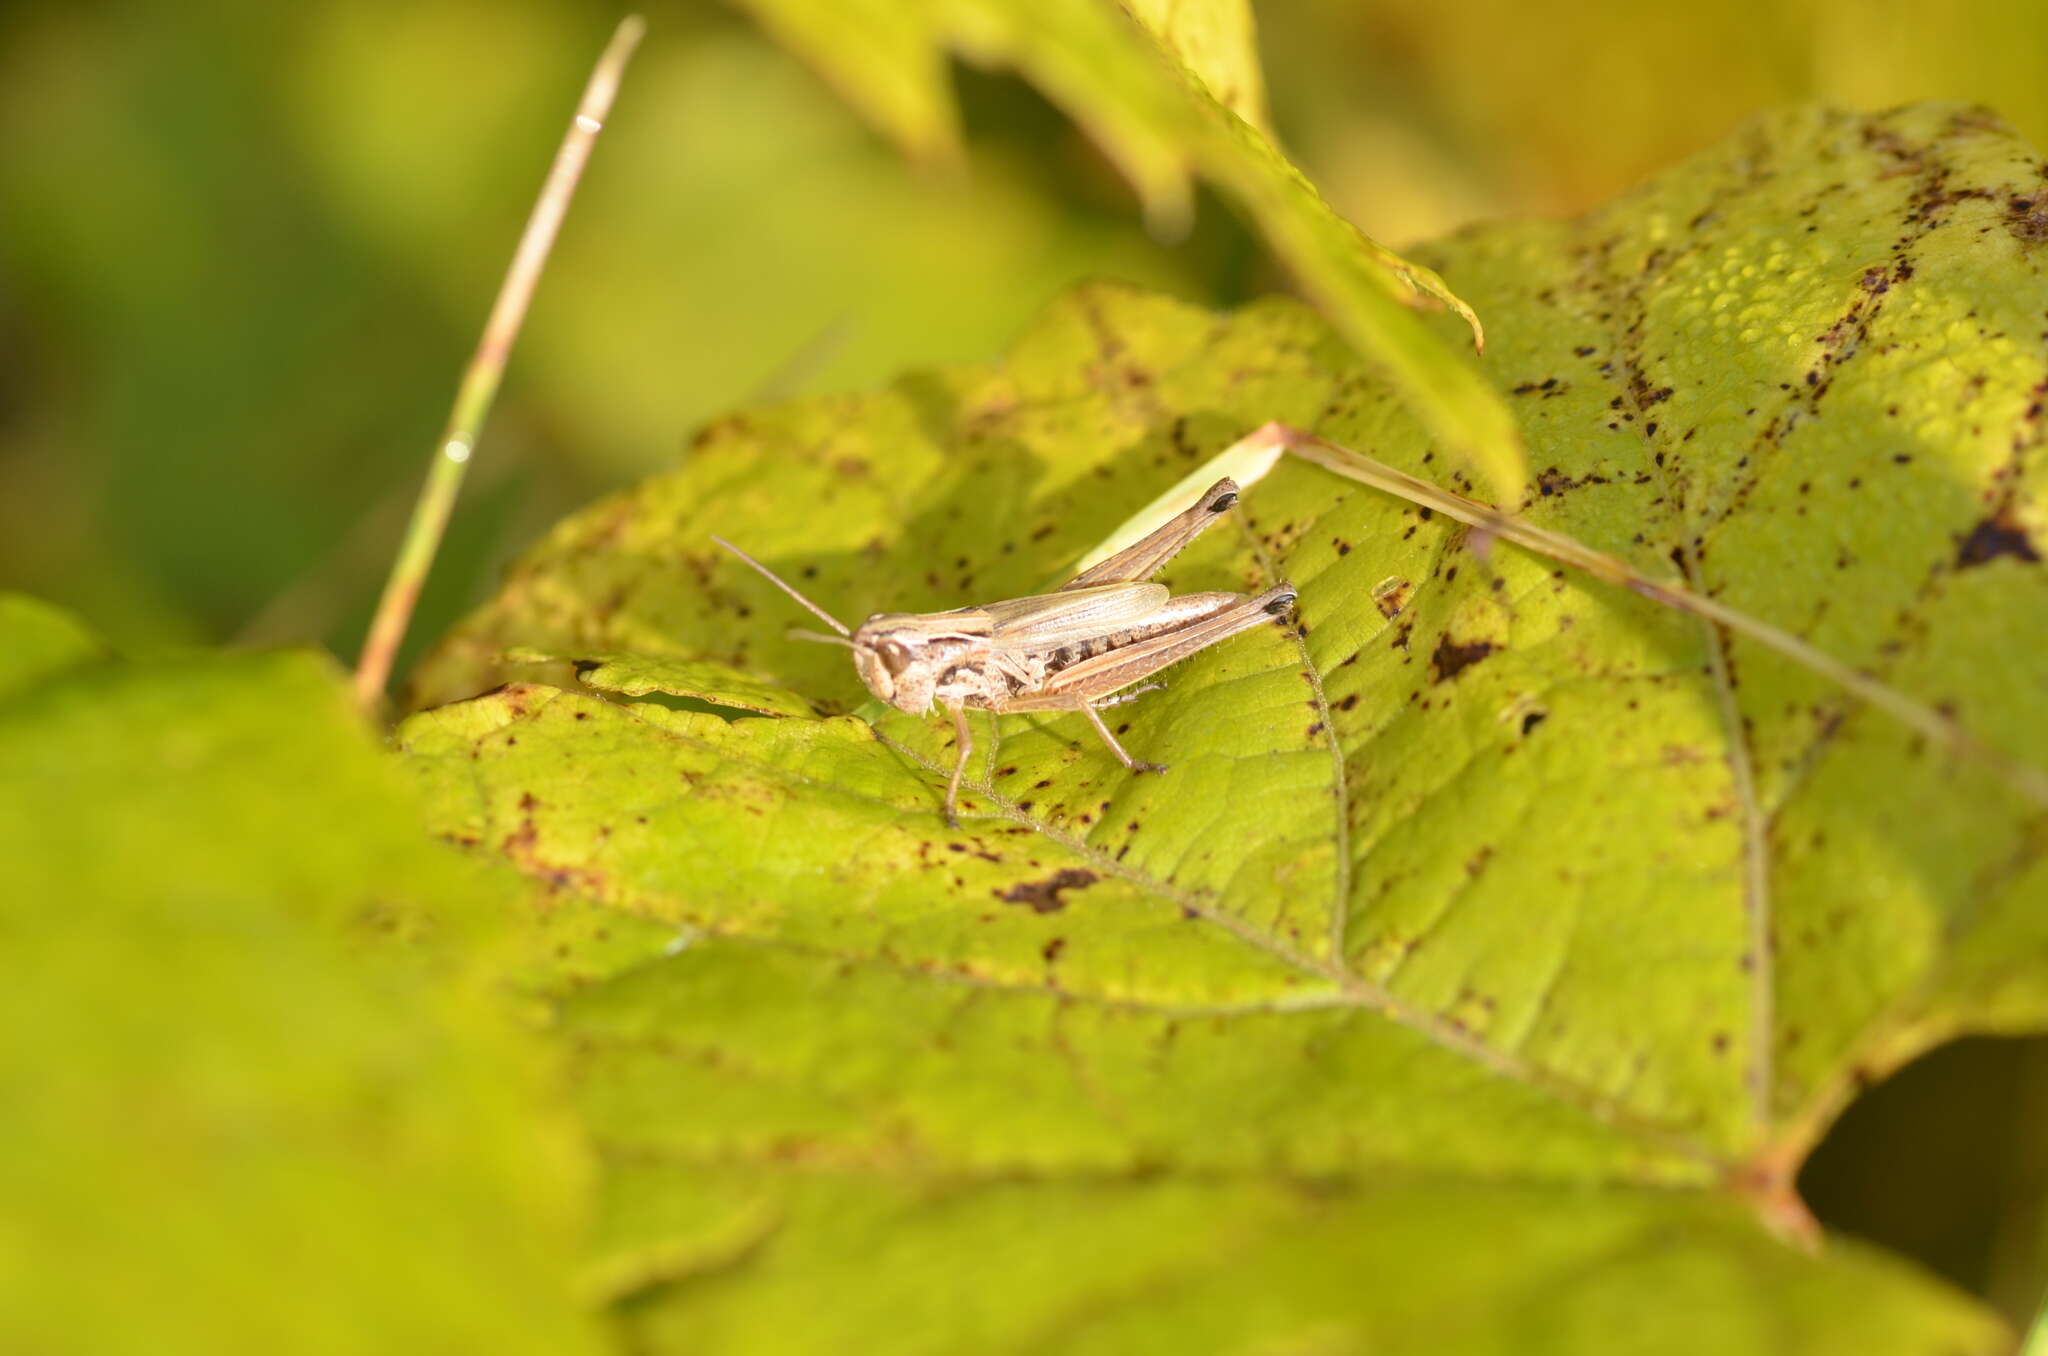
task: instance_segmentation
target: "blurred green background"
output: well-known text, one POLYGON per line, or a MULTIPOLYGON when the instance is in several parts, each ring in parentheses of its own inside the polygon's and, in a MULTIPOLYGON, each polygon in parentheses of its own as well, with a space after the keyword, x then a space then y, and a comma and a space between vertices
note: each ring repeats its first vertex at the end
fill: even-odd
MULTIPOLYGON (((458 375, 575 97, 620 7, 559 1, 312 3, 14 5, 0 37, 0 583, 65 603, 131 652, 195 644, 315 642, 352 657, 458 375)), ((1014 79, 958 70, 971 158, 964 174, 906 165, 793 59, 721 4, 650 5, 650 29, 544 282, 408 645, 409 657, 486 591, 505 559, 571 507, 673 460, 705 418, 764 399, 870 386, 909 366, 985 360, 1045 301, 1075 279, 1112 275, 1220 306, 1284 284, 1224 208, 1208 198, 1186 239, 1149 238, 1128 189, 1069 124, 1014 79)), ((1987 103, 2039 144, 2048 139, 2048 5, 2011 0, 1938 6, 1889 0, 1738 1, 1677 6, 1500 0, 1263 0, 1257 6, 1274 122, 1284 144, 1345 215, 1396 247, 1485 217, 1570 213, 1715 140, 1756 109, 1812 98, 1871 108, 1935 96, 1987 103)), ((1808 1171, 1819 1213, 1908 1249, 2020 1316, 2034 1303, 2047 1262, 2037 1133, 2048 1082, 2042 1043, 1981 1043, 1938 1055, 1899 1080, 1899 1111, 1874 1096, 1808 1171)))

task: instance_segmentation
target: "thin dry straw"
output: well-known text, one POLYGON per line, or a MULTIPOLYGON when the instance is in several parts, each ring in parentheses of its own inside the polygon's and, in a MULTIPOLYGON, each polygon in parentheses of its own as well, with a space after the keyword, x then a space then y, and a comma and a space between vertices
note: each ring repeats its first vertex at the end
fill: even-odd
POLYGON ((357 704, 367 712, 378 706, 422 587, 440 543, 483 424, 501 382, 506 362, 586 161, 609 112, 626 65, 643 34, 645 22, 636 14, 621 21, 594 69, 519 242, 473 356, 467 368, 366 637, 353 680, 357 704))

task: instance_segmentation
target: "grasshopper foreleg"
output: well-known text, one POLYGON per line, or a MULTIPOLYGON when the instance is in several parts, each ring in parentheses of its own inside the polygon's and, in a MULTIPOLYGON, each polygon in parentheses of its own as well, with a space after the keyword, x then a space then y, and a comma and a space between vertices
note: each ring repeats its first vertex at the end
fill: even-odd
POLYGON ((956 762, 948 783, 944 807, 945 818, 950 827, 958 830, 960 823, 957 812, 957 797, 964 773, 973 747, 971 727, 966 708, 960 705, 950 707, 956 735, 956 762))

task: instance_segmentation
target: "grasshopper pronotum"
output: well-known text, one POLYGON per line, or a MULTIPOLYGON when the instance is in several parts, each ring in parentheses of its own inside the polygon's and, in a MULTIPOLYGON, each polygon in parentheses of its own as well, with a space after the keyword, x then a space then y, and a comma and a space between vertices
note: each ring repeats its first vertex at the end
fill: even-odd
POLYGON ((1238 484, 1226 477, 1210 487, 1195 503, 1139 541, 1070 579, 1056 592, 933 613, 874 614, 852 631, 771 571, 722 538, 714 539, 835 629, 851 649, 857 674, 875 697, 910 714, 928 714, 935 704, 948 710, 955 726, 957 755, 945 797, 945 818, 957 828, 957 795, 972 747, 968 708, 999 712, 1079 710, 1123 766, 1135 773, 1165 771, 1164 766, 1132 760, 1104 723, 1098 709, 1136 696, 1119 690, 1287 609, 1297 594, 1284 582, 1255 595, 1213 591, 1172 596, 1166 587, 1146 580, 1237 501, 1238 484))

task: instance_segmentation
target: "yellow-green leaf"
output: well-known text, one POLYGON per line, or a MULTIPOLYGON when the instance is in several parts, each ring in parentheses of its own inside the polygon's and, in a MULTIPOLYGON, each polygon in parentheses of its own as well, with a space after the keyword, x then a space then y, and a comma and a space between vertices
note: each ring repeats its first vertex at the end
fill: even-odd
POLYGON ((1173 53, 1217 101, 1248 123, 1270 135, 1263 74, 1260 67, 1255 24, 1249 0, 1126 0, 1127 7, 1165 49, 1173 53))
MULTIPOLYGON (((937 815, 952 750, 946 723, 882 711, 745 720, 527 683, 414 716, 401 741, 444 834, 506 856, 558 893, 561 1017, 590 1125, 608 1149, 606 1240, 591 1277, 653 1350, 856 1349, 891 1330, 911 1349, 1515 1351, 1641 1343, 1675 1351, 1998 1350, 2010 1339, 1980 1308, 1838 1238, 1811 1258, 1771 1236, 1801 1223, 1796 1169, 1855 1088, 1958 1031, 2048 1029, 2048 848, 2035 806, 1773 653, 1308 465, 1284 461, 1165 576, 1181 590, 1294 582, 1301 615, 1205 651, 1113 716, 1131 752, 1172 770, 1133 778, 1069 715, 979 718, 961 831, 937 815), (939 1259, 985 1261, 964 1290, 939 1259)), ((1539 437, 1526 517, 1771 621, 1953 715, 2012 757, 2048 765, 2048 466, 2039 429, 2048 306, 2039 157, 1980 113, 1937 105, 1871 118, 1811 111, 1777 117, 1582 220, 1473 231, 1432 251, 1501 322, 1485 370, 1539 437)), ((731 537, 840 617, 943 607, 1041 590, 1124 517, 1255 425, 1276 418, 1468 489, 1389 384, 1308 311, 1276 301, 1224 316, 1105 286, 1067 296, 996 365, 913 375, 876 394, 751 411, 710 429, 685 465, 562 524, 419 678, 437 700, 488 689, 509 646, 726 665, 838 711, 863 701, 842 651, 788 639, 799 609, 709 541, 731 537)))
POLYGON ((586 687, 633 698, 656 694, 687 699, 727 709, 771 716, 816 715, 815 705, 785 687, 762 681, 734 666, 648 654, 590 655, 570 659, 524 648, 504 655, 506 664, 546 672, 549 666, 568 666, 586 687))
MULTIPOLYGON (((559 1113, 548 1105, 535 1059, 486 985, 503 930, 504 893, 417 828, 407 789, 355 717, 332 666, 306 654, 82 666, 0 698, 0 854, 8 875, 0 910, 8 967, 0 1011, 0 1347, 16 1352, 594 1351, 593 1334, 571 1299, 566 1267, 579 1217, 583 1165, 559 1113)), ((77 625, 28 603, 0 602, 0 651, 18 655, 62 631, 74 653, 97 649, 77 625)))

